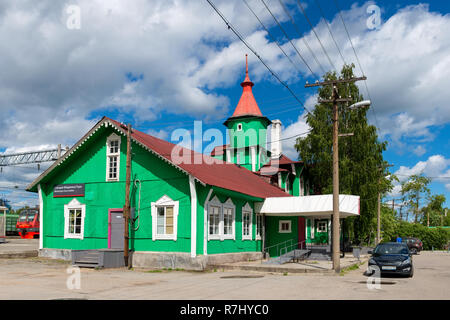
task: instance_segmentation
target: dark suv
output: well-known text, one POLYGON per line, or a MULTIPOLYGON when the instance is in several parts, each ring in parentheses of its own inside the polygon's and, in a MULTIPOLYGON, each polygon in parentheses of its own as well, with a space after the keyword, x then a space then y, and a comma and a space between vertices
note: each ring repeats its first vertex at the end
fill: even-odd
POLYGON ((421 251, 422 251, 423 247, 423 244, 421 240, 417 238, 408 237, 403 239, 402 238, 402 242, 407 244, 407 245, 409 249, 412 254, 416 254, 421 251))

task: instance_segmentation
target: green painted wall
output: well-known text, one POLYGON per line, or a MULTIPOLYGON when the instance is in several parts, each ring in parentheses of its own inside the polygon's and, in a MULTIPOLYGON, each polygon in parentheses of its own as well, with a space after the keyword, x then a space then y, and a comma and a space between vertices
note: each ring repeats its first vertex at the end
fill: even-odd
POLYGON ((279 249, 282 246, 276 247, 271 247, 289 240, 293 241, 289 243, 295 244, 298 243, 298 217, 282 217, 266 216, 266 236, 267 243, 266 247, 270 247, 269 252, 270 257, 279 256, 279 249), (291 233, 279 233, 279 220, 291 220, 291 233))
POLYGON ((313 220, 312 219, 308 219, 306 220, 307 226, 307 230, 306 235, 307 239, 306 241, 307 243, 320 244, 327 244, 328 242, 329 233, 328 224, 329 220, 327 219, 314 219, 314 227, 312 224, 313 224, 313 220), (319 232, 317 227, 319 221, 325 221, 327 225, 327 232, 319 232), (314 237, 312 240, 311 235, 311 229, 314 228, 314 237))
POLYGON ((266 137, 267 121, 263 118, 239 118, 239 119, 228 120, 227 127, 229 130, 230 146, 233 148, 243 148, 256 145, 262 146, 266 146, 266 137), (238 124, 242 124, 242 130, 238 132, 238 124))
POLYGON ((198 218, 197 223, 197 254, 203 254, 204 242, 204 222, 205 214, 204 209, 205 201, 210 190, 213 189, 209 199, 210 200, 217 196, 221 203, 225 202, 230 198, 233 202, 236 208, 235 217, 235 239, 215 240, 207 240, 207 254, 215 254, 237 252, 257 252, 262 250, 262 240, 255 240, 256 230, 256 215, 253 211, 252 224, 252 240, 242 240, 242 207, 248 202, 251 208, 254 210, 254 204, 255 200, 260 201, 263 199, 254 198, 223 189, 217 188, 213 188, 209 186, 205 187, 197 184, 198 209, 197 214, 198 218))
MULTIPOLYGON (((126 138, 121 136, 120 182, 106 182, 106 138, 113 132, 111 128, 102 128, 95 134, 95 138, 91 138, 75 156, 68 159, 62 170, 53 173, 49 183, 43 185, 44 217, 44 248, 91 249, 107 248, 108 242, 108 208, 122 208, 125 202, 124 197, 126 167, 126 138), (77 197, 79 202, 86 205, 84 239, 64 239, 64 205, 70 202, 73 198, 53 198, 53 185, 58 184, 69 184, 72 183, 85 183, 85 197, 77 197)), ((130 249, 140 251, 167 251, 190 252, 190 194, 188 176, 148 152, 138 145, 133 143, 132 148, 133 157, 132 170, 132 180, 141 180, 140 219, 139 229, 135 231, 135 226, 130 227, 130 249), (168 195, 171 199, 179 201, 177 241, 169 240, 152 240, 151 202, 156 201, 164 195, 168 195)), ((131 206, 135 208, 138 215, 139 197, 139 184, 131 186, 131 206)))
MULTIPOLYGON (((42 185, 44 210, 44 230, 43 239, 45 248, 78 249, 99 249, 108 247, 108 209, 123 207, 125 201, 126 149, 126 137, 121 137, 120 182, 106 182, 106 140, 114 129, 101 127, 80 149, 78 153, 66 160, 60 169, 56 169, 42 185), (53 187, 57 184, 70 184, 73 183, 85 183, 85 197, 76 197, 79 202, 86 205, 86 212, 84 224, 84 239, 64 239, 64 205, 69 203, 74 197, 53 198, 53 187)), ((139 228, 137 220, 130 228, 130 250, 142 251, 191 252, 191 210, 189 180, 188 176, 169 164, 161 160, 133 142, 132 147, 132 179, 136 184, 132 183, 130 201, 135 210, 136 216, 139 215, 139 228), (173 200, 179 201, 177 240, 152 240, 152 229, 151 203, 159 200, 165 194, 173 200)), ((260 199, 221 189, 213 192, 211 199, 216 195, 223 203, 230 197, 236 206, 235 240, 208 240, 208 254, 251 251, 261 251, 261 241, 249 240, 242 240, 242 207, 247 202, 254 208, 254 201, 260 199)), ((197 200, 197 254, 203 254, 204 218, 204 202, 211 187, 206 187, 196 182, 197 200)), ((252 236, 255 240, 256 226, 256 217, 254 213, 252 236)))

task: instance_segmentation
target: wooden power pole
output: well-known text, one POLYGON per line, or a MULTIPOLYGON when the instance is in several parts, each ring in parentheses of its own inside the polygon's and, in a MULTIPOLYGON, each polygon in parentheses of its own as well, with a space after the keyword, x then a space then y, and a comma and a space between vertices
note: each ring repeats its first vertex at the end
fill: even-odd
POLYGON ((127 124, 127 146, 126 169, 126 174, 125 197, 125 203, 123 212, 124 222, 124 258, 125 266, 129 266, 129 230, 130 208, 130 189, 131 167, 131 124, 127 124))
MULTIPOLYGON (((333 103, 333 206, 332 229, 332 256, 333 268, 338 274, 340 271, 340 227, 339 204, 339 159, 338 148, 339 126, 339 122, 338 103, 352 101, 350 98, 340 98, 338 92, 337 85, 341 83, 348 83, 366 79, 365 75, 364 77, 347 79, 332 80, 321 82, 317 82, 313 84, 306 84, 304 88, 331 85, 332 87, 332 96, 330 100, 319 100, 320 103, 333 103)), ((346 136, 349 134, 342 134, 346 136)))

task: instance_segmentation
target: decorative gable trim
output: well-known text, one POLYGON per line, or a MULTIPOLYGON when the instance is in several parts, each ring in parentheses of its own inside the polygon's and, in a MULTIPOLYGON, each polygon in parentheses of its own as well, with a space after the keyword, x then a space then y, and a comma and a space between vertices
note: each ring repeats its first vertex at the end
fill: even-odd
MULTIPOLYGON (((124 129, 119 128, 116 124, 112 123, 108 118, 105 117, 101 120, 90 130, 71 148, 60 158, 55 161, 52 165, 30 184, 26 188, 28 191, 34 187, 54 169, 59 166, 63 163, 69 158, 87 141, 102 127, 111 127, 118 133, 126 137, 127 135, 124 129)), ((146 150, 157 156, 159 158, 189 176, 190 174, 186 171, 158 153, 148 147, 139 141, 131 137, 132 142, 134 142, 139 145, 146 150)), ((193 178, 205 187, 206 183, 195 177, 193 178)))

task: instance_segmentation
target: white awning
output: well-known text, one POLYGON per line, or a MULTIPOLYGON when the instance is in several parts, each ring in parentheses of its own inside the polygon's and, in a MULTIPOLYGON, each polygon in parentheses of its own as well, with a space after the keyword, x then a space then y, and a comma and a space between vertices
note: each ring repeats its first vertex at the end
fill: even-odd
MULTIPOLYGON (((333 213, 333 194, 327 195, 300 196, 290 197, 277 197, 267 198, 262 202, 255 203, 255 212, 270 216, 295 216, 330 217, 333 213)), ((358 216, 360 212, 360 197, 352 195, 339 195, 339 205, 340 217, 345 218, 351 216, 358 216)))

